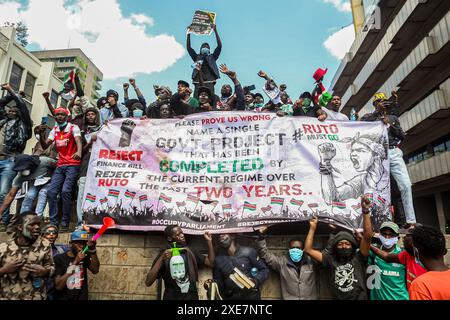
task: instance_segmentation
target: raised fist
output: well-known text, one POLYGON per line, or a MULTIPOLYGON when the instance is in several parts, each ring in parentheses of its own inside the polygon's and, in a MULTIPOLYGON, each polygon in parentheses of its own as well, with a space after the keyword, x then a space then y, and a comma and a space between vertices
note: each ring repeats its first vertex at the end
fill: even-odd
POLYGON ((131 120, 125 120, 122 124, 121 128, 122 134, 119 144, 119 147, 129 147, 131 143, 131 138, 134 128, 135 130, 136 124, 131 120))
POLYGON ((129 88, 129 84, 128 83, 124 83, 123 85, 123 89, 126 90, 130 89, 129 88))
POLYGON ((320 158, 321 156, 321 162, 328 162, 336 156, 336 150, 332 143, 326 143, 319 145, 319 149, 318 147, 320 158))
POLYGON ((48 99, 50 95, 50 93, 49 92, 45 92, 41 95, 46 99, 48 99))

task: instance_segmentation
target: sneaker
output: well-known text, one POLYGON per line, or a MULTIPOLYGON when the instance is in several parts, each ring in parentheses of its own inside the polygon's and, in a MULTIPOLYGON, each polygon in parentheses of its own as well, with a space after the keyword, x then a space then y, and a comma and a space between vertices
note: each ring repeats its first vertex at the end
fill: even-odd
POLYGON ((66 233, 69 232, 69 226, 61 226, 60 230, 58 230, 62 233, 66 233))
POLYGON ((50 223, 50 218, 48 217, 44 217, 43 219, 44 223, 48 223, 46 224, 50 223))

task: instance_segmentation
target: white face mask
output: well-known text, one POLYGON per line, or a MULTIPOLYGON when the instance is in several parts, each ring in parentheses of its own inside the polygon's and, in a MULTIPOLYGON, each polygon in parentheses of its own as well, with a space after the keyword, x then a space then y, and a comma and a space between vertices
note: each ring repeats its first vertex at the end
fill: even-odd
POLYGON ((380 237, 379 238, 383 246, 384 247, 388 249, 391 248, 398 243, 398 237, 395 237, 388 239, 380 235, 380 237))
POLYGON ((40 140, 40 135, 38 134, 36 135, 35 136, 38 141, 40 140))

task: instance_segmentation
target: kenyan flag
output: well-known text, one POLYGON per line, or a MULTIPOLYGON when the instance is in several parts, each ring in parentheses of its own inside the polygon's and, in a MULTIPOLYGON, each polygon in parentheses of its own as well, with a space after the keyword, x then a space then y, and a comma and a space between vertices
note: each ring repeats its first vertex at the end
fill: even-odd
POLYGON ((187 200, 193 202, 197 204, 200 200, 199 198, 191 195, 188 195, 187 198, 187 200))
POLYGON ((232 209, 232 205, 230 204, 224 204, 226 205, 222 205, 223 210, 231 210, 232 209))
POLYGON ((284 201, 284 198, 276 197, 272 197, 271 200, 271 204, 283 205, 284 201))
POLYGON ((304 201, 300 200, 292 199, 290 200, 290 204, 295 205, 301 207, 303 205, 304 201))
POLYGON ((136 195, 136 192, 130 192, 128 189, 125 193, 125 197, 127 198, 134 199, 136 195))
POLYGON ((380 196, 377 196, 377 201, 380 205, 384 205, 386 202, 386 200, 380 196))
POLYGON ((332 204, 333 208, 344 209, 346 208, 346 204, 341 202, 332 202, 332 204))
POLYGON ((163 193, 162 192, 159 198, 159 200, 167 203, 171 203, 172 202, 172 198, 170 197, 169 197, 163 193))
POLYGON ((107 197, 105 197, 105 198, 100 200, 100 203, 103 204, 107 203, 108 201, 107 197))
POLYGON ((86 197, 86 200, 90 202, 95 203, 96 199, 96 196, 89 193, 88 193, 86 197))
POLYGON ((109 196, 112 197, 118 198, 120 194, 120 191, 113 189, 109 189, 108 196, 109 198, 109 196))
POLYGON ((246 209, 252 211, 256 211, 256 204, 248 203, 250 202, 245 201, 244 206, 244 210, 246 209))
POLYGON ((372 193, 368 193, 368 194, 363 195, 370 200, 372 203, 373 201, 373 194, 372 193))
POLYGON ((148 199, 147 195, 142 195, 139 197, 139 201, 142 202, 148 201, 148 199))

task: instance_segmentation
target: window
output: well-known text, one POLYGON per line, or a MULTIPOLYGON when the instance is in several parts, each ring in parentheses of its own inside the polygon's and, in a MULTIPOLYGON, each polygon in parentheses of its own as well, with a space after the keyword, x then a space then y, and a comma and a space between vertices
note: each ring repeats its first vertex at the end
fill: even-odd
POLYGON ((58 92, 57 92, 54 90, 51 91, 50 100, 52 105, 55 106, 57 105, 58 99, 58 92))
POLYGON ((11 74, 9 82, 13 90, 17 92, 20 90, 20 86, 24 69, 15 63, 13 63, 11 74))
POLYGON ((407 157, 407 161, 405 161, 409 164, 415 162, 419 162, 427 159, 431 156, 427 154, 426 148, 422 148, 407 157))
POLYGON ((26 78, 26 80, 24 90, 26 98, 28 101, 32 101, 33 94, 36 80, 36 78, 28 72, 26 78))

